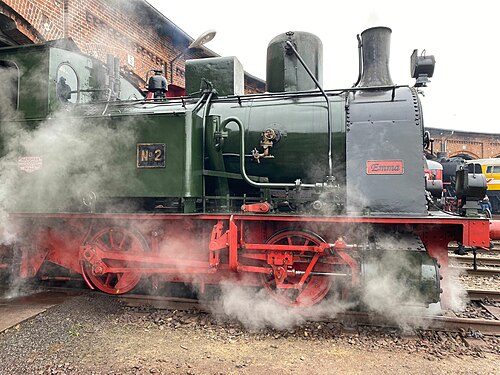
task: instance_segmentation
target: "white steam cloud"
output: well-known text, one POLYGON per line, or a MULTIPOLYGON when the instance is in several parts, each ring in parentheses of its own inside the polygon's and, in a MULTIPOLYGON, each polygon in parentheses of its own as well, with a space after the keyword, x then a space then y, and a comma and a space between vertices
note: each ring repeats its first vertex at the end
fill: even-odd
POLYGON ((212 311, 216 314, 224 314, 231 318, 238 320, 247 328, 253 330, 258 330, 263 328, 270 327, 281 330, 288 329, 301 325, 306 321, 325 319, 334 317, 339 313, 343 312, 355 306, 355 304, 332 298, 327 299, 315 305, 305 308, 297 308, 285 306, 272 298, 267 290, 247 287, 238 285, 233 282, 222 283, 221 290, 221 295, 212 311))
MULTIPOLYGON (((17 109, 17 68, 0 67, 0 81, 7 84, 0 92, 0 173, 2 180, 0 187, 0 244, 4 245, 0 256, 11 260, 15 253, 15 249, 26 235, 36 235, 36 226, 18 228, 19 221, 15 221, 8 213, 17 212, 42 212, 89 211, 82 201, 94 191, 101 198, 106 198, 106 191, 116 192, 128 186, 125 181, 132 181, 133 168, 125 168, 136 155, 127 151, 135 148, 136 130, 133 125, 123 121, 114 124, 111 119, 77 115, 74 104, 61 105, 60 109, 43 121, 24 118, 23 113, 17 109)), ((19 285, 19 280, 11 279, 11 286, 19 285)), ((36 81, 44 77, 32 77, 36 81)), ((33 98, 37 95, 34 89, 33 98)), ((13 276, 18 272, 14 269, 13 276)))
MULTIPOLYGON (((426 317, 441 314, 442 311, 438 304, 425 305, 421 296, 427 291, 421 291, 416 285, 419 281, 413 251, 403 251, 413 244, 412 238, 404 237, 396 239, 390 236, 378 236, 378 245, 386 251, 379 251, 374 259, 365 262, 361 287, 354 289, 347 285, 348 293, 352 298, 343 299, 331 292, 326 298, 316 305, 305 308, 297 308, 284 306, 271 297, 265 288, 259 289, 241 285, 249 284, 243 279, 240 286, 231 281, 221 285, 221 294, 213 310, 214 314, 224 314, 239 321, 249 329, 256 330, 270 327, 281 330, 290 329, 307 321, 334 319, 338 314, 354 309, 376 313, 385 320, 398 326, 405 331, 426 326, 427 322, 426 317)), ((456 311, 465 308, 466 297, 463 289, 458 284, 451 282, 444 285, 447 303, 456 311)), ((362 238, 370 237, 370 232, 367 228, 362 238)), ((333 287, 336 283, 332 278, 333 287)))

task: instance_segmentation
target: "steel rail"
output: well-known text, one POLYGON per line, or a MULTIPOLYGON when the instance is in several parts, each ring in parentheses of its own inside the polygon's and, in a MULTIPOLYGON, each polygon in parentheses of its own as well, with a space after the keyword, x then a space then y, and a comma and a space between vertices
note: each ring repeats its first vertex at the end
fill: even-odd
MULTIPOLYGON (((484 335, 500 336, 500 320, 435 316, 410 316, 406 321, 414 323, 413 328, 418 330, 458 332, 477 331, 484 335)), ((155 296, 134 294, 111 296, 118 299, 126 305, 132 307, 145 306, 150 306, 155 309, 196 310, 201 312, 216 313, 221 309, 216 304, 211 302, 188 298, 155 296)), ((398 328, 397 324, 386 317, 375 313, 351 311, 348 311, 336 314, 334 318, 325 317, 317 319, 305 312, 300 312, 304 318, 312 321, 325 322, 337 322, 346 327, 355 325, 360 326, 375 326, 393 328, 398 328)), ((469 290, 469 298, 473 299, 478 298, 490 297, 496 294, 496 298, 500 297, 500 291, 469 290)), ((52 292, 61 294, 61 292, 71 295, 76 295, 84 293, 103 293, 79 290, 75 290, 71 288, 51 288, 44 293, 52 292)))
MULTIPOLYGON (((408 321, 415 322, 414 329, 456 332, 471 331, 479 331, 484 335, 500 336, 500 320, 468 318, 435 316, 416 316, 413 318, 409 317, 408 321)), ((194 309, 203 312, 212 313, 217 310, 217 306, 208 302, 201 303, 197 300, 180 298, 162 297, 148 298, 151 296, 135 295, 117 295, 116 298, 118 298, 129 306, 134 307, 140 306, 146 304, 153 308, 166 309, 191 310, 194 309)), ((398 328, 398 324, 383 316, 378 314, 365 312, 347 311, 348 312, 337 313, 334 318, 315 318, 313 314, 309 317, 307 313, 302 313, 303 318, 319 322, 336 322, 341 324, 345 327, 356 325, 359 326, 378 326, 383 327, 398 328)))
POLYGON ((471 318, 445 317, 441 318, 435 318, 430 321, 431 325, 425 329, 436 330, 442 329, 446 331, 459 332, 464 330, 467 331, 469 330, 481 332, 483 335, 500 336, 500 321, 498 320, 479 319, 471 318))
POLYGON ((489 277, 500 276, 500 268, 479 268, 475 270, 471 268, 461 267, 449 265, 449 269, 455 270, 461 272, 463 272, 470 276, 482 276, 489 277))
MULTIPOLYGON (((420 323, 415 325, 414 329, 456 332, 466 331, 470 330, 479 331, 484 335, 500 336, 500 320, 495 320, 452 317, 444 317, 440 316, 436 317, 430 317, 415 316, 413 321, 420 323)), ((344 323, 348 323, 360 325, 392 327, 397 328, 397 324, 382 316, 363 312, 344 312, 336 315, 335 320, 344 323)), ((409 317, 408 321, 411 321, 411 317, 409 317)))
POLYGON ((137 307, 146 305, 156 309, 167 309, 172 310, 172 309, 185 311, 188 310, 198 310, 198 311, 210 313, 211 309, 205 304, 196 299, 173 297, 168 297, 144 295, 125 294, 123 295, 110 295, 116 298, 130 307, 137 307))
MULTIPOLYGON (((486 257, 482 256, 484 257, 477 257, 475 262, 479 265, 486 266, 500 266, 500 258, 486 257)), ((456 262, 462 264, 472 265, 474 261, 474 257, 472 256, 449 255, 449 259, 454 262, 456 262)))
MULTIPOLYGON (((500 244, 495 244, 495 247, 491 249, 477 248, 476 247, 476 252, 479 254, 485 254, 500 255, 500 244)), ((448 245, 448 250, 451 254, 455 253, 453 252, 458 249, 458 246, 454 245, 450 245, 449 247, 448 245)), ((468 253, 472 253, 472 249, 468 248, 470 249, 467 249, 468 253)))
POLYGON ((491 290, 471 289, 467 289, 466 291, 468 296, 470 300, 475 300, 490 299, 496 301, 500 301, 500 290, 491 290))

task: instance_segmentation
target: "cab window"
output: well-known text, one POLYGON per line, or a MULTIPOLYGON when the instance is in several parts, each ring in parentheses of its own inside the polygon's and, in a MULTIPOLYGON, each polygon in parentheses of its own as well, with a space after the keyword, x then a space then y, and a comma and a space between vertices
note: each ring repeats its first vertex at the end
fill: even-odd
POLYGON ((493 166, 493 170, 492 173, 500 173, 500 166, 493 166))
POLYGON ((57 70, 56 85, 56 93, 58 100, 62 103, 77 103, 79 99, 79 82, 78 77, 74 69, 68 64, 61 64, 57 70))
POLYGON ((15 64, 11 62, 7 61, 0 60, 0 82, 2 82, 2 90, 0 90, 0 102, 9 104, 7 108, 2 108, 2 113, 9 109, 14 111, 18 109, 18 105, 19 101, 18 99, 19 93, 19 70, 15 64))
POLYGON ((481 165, 476 163, 469 163, 471 164, 467 164, 467 166, 470 174, 471 173, 477 173, 481 174, 482 172, 481 165))

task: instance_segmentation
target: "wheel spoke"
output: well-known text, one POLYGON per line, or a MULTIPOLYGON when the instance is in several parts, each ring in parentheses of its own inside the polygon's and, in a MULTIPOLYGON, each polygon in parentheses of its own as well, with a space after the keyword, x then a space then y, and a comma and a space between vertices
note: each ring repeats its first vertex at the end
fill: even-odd
POLYGON ((110 282, 111 282, 112 275, 111 273, 107 273, 106 277, 106 281, 105 281, 104 285, 109 287, 111 286, 110 282))
POLYGON ((274 277, 266 281, 266 284, 269 286, 274 286, 275 288, 276 284, 276 280, 274 277))
POLYGON ((110 249, 115 249, 114 237, 114 233, 112 230, 109 234, 110 249))
POLYGON ((99 246, 105 251, 109 251, 112 249, 100 238, 99 237, 96 241, 98 246, 99 246))
POLYGON ((125 242, 126 238, 126 236, 123 236, 121 242, 120 240, 119 249, 123 249, 123 246, 125 242))

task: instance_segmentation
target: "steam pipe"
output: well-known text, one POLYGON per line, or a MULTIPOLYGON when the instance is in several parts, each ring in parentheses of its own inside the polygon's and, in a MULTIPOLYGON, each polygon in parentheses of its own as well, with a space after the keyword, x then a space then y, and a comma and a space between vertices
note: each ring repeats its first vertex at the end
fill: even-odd
POLYGON ((173 70, 174 62, 183 55, 189 50, 189 48, 185 48, 184 50, 177 55, 171 60, 169 66, 170 64, 170 80, 171 80, 170 84, 173 84, 173 79, 174 81, 173 74, 173 70))
POLYGON ((361 37, 358 33, 357 37, 358 43, 358 77, 356 81, 353 86, 354 87, 356 87, 359 83, 361 79, 362 71, 362 42, 361 37))
MULTIPOLYGON (((210 104, 212 97, 214 93, 215 92, 211 91, 208 96, 207 101, 204 107, 203 114, 203 118, 202 129, 206 129, 206 125, 208 113, 210 110, 210 104)), ((205 155, 206 149, 205 151, 206 144, 205 131, 203 131, 203 139, 202 143, 203 147, 203 151, 202 155, 205 155)), ((205 187, 206 189, 205 183, 205 179, 203 179, 203 195, 205 195, 205 187)), ((196 106, 198 106, 200 102, 198 102, 196 106)), ((205 95, 202 95, 202 99, 203 97, 205 95)))
POLYGON ((108 90, 108 96, 106 102, 105 109, 104 107, 102 114, 101 112, 101 116, 104 116, 108 108, 111 98, 112 93, 112 89, 110 88, 106 89, 108 90))
POLYGON ((200 98, 195 105, 192 111, 193 113, 197 113, 202 106, 203 106, 203 102, 206 97, 208 96, 208 102, 210 101, 213 94, 213 92, 204 92, 200 97, 200 98))
POLYGON ((327 108, 328 140, 328 161, 329 171, 328 176, 331 177, 333 176, 332 153, 332 132, 330 116, 330 106, 328 97, 326 93, 321 86, 319 82, 314 75, 310 70, 307 65, 293 45, 290 41, 286 41, 286 45, 291 49, 316 85, 321 92, 325 99, 327 104, 327 108))
POLYGON ((63 36, 64 38, 68 38, 68 32, 69 26, 68 28, 69 22, 69 9, 68 1, 70 0, 63 0, 63 36))
POLYGON ((306 188, 316 188, 322 185, 320 183, 319 186, 315 184, 302 184, 300 180, 298 180, 294 183, 263 183, 257 182, 253 180, 247 175, 245 165, 245 135, 243 125, 241 121, 238 117, 232 116, 225 119, 221 124, 221 129, 224 130, 227 125, 231 122, 235 122, 239 128, 240 136, 240 153, 239 157, 240 163, 240 172, 243 179, 246 182, 250 185, 257 188, 299 188, 297 187, 306 188))

